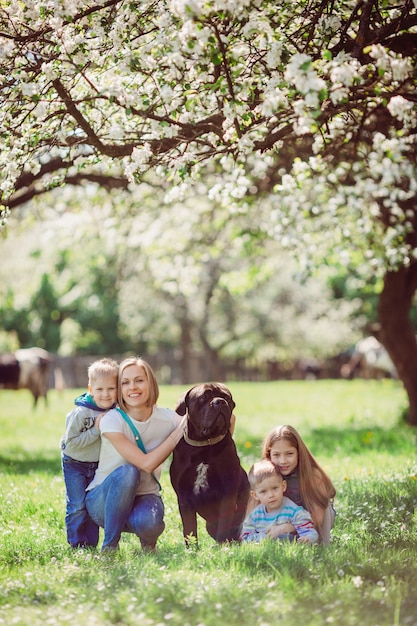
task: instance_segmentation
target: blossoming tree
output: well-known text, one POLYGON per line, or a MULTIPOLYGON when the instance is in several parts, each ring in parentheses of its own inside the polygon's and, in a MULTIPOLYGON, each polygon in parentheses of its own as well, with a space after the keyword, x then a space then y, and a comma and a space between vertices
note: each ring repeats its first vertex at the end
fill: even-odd
POLYGON ((97 5, 89 0, 3 1, 0 8, 1 123, 0 186, 4 220, 8 211, 55 185, 93 181, 112 188, 128 188, 146 176, 149 170, 170 182, 187 188, 208 169, 218 180, 209 190, 213 198, 230 206, 231 213, 254 210, 253 197, 271 209, 263 229, 296 249, 349 264, 352 258, 365 260, 369 271, 380 273, 384 280, 379 309, 383 340, 403 382, 410 401, 409 421, 417 426, 417 346, 408 316, 417 285, 416 57, 417 47, 417 13, 415 0, 177 0, 105 1, 97 5))

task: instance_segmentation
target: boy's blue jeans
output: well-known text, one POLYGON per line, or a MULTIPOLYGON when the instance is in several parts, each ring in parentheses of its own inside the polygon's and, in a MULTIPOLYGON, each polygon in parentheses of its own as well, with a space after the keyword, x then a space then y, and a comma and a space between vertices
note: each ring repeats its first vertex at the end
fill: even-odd
POLYGON ((140 470, 128 463, 115 469, 103 482, 87 492, 86 501, 87 509, 92 519, 100 526, 104 528, 104 538, 102 549, 117 549, 122 532, 128 532, 136 534, 139 538, 143 548, 154 548, 158 538, 162 533, 165 527, 163 519, 164 515, 164 505, 160 496, 152 494, 135 495, 140 482, 140 470))
POLYGON ((66 489, 66 514, 65 519, 68 543, 74 548, 83 547, 96 547, 99 539, 99 528, 96 523, 92 520, 87 511, 85 503, 86 495, 86 488, 93 478, 98 465, 98 462, 84 462, 75 460, 65 455, 62 455, 62 468, 66 489))

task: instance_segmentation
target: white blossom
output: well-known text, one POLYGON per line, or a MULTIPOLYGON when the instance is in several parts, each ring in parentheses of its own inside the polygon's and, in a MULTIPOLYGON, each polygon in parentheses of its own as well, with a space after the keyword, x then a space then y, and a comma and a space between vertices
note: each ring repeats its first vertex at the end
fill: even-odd
POLYGON ((334 86, 332 90, 330 92, 329 96, 333 104, 336 105, 344 101, 346 101, 349 95, 349 91, 348 87, 334 86))
POLYGON ((392 116, 399 120, 407 123, 407 125, 417 126, 417 117, 413 102, 410 101, 400 95, 398 95, 391 98, 387 106, 388 109, 392 116))
POLYGON ((191 19, 192 16, 197 16, 201 15, 202 11, 202 6, 204 3, 200 0, 171 0, 170 5, 170 9, 173 14, 184 19, 191 19))
POLYGON ((22 83, 21 87, 22 91, 23 96, 31 96, 37 93, 37 85, 34 83, 26 82, 28 83, 22 83))
POLYGON ((3 37, 0 37, 0 61, 7 58, 12 56, 14 52, 14 42, 3 37))
POLYGON ((390 78, 395 81, 403 81, 407 79, 412 69, 412 63, 411 59, 406 57, 404 58, 389 50, 380 44, 377 44, 370 47, 369 55, 375 59, 375 64, 378 69, 388 73, 390 78))
POLYGON ((347 62, 343 62, 342 59, 336 59, 332 66, 330 73, 330 80, 334 83, 338 85, 349 86, 353 84, 355 78, 357 78, 360 66, 356 59, 351 59, 347 62))
POLYGON ((311 59, 309 56, 303 53, 296 53, 288 64, 284 76, 286 80, 293 83, 296 87, 305 97, 305 101, 307 105, 313 108, 318 108, 319 104, 319 92, 327 88, 324 80, 318 76, 313 67, 311 59))

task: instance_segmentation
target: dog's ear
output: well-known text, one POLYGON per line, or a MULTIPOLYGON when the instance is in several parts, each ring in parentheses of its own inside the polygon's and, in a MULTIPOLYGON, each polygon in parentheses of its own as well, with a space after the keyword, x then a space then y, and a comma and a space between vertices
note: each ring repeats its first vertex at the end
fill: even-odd
POLYGON ((237 406, 233 399, 232 395, 228 387, 222 383, 218 383, 220 388, 221 388, 228 403, 233 413, 233 409, 237 406))
POLYGON ((185 415, 188 405, 188 400, 189 394, 191 390, 188 390, 181 395, 177 402, 177 404, 174 410, 181 416, 185 415))
POLYGON ((236 404, 233 399, 232 395, 229 392, 228 396, 229 396, 227 400, 229 405, 231 407, 232 413, 233 411, 233 410, 236 406, 236 404))

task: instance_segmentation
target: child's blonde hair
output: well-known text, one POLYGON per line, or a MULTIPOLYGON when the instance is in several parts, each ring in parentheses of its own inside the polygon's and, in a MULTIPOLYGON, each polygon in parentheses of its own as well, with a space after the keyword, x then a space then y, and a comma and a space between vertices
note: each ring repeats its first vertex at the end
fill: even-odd
POLYGON ((118 375, 118 403, 121 409, 126 412, 127 409, 122 396, 122 385, 121 383, 123 375, 123 371, 129 366, 136 365, 143 368, 147 380, 149 384, 149 398, 147 406, 154 406, 157 402, 159 395, 159 387, 154 373, 150 365, 145 360, 140 357, 129 357, 120 363, 118 375))
POLYGON ((248 473, 248 477, 250 485, 252 491, 255 491, 259 484, 267 478, 269 478, 272 476, 278 476, 282 480, 283 478, 277 466, 274 465, 271 461, 267 459, 262 460, 254 463, 251 467, 248 473))
POLYGON ((270 460, 271 453, 271 449, 276 442, 283 440, 298 451, 298 475, 300 495, 305 507, 311 514, 315 524, 314 513, 317 507, 325 509, 336 494, 336 490, 326 472, 322 469, 301 438, 296 429, 288 425, 282 425, 276 427, 266 438, 263 445, 262 458, 270 460))
POLYGON ((88 382, 90 386, 99 378, 105 376, 112 376, 117 380, 119 364, 115 360, 108 358, 102 358, 102 359, 95 361, 89 365, 87 372, 88 372, 88 382))

